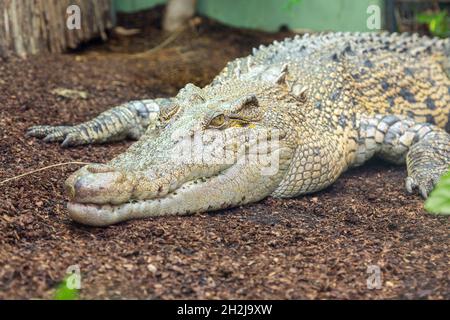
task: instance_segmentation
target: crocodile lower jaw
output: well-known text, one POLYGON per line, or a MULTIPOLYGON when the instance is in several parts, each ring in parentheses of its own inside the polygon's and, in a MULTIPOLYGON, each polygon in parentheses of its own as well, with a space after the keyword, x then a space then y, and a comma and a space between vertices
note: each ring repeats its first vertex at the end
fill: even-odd
MULTIPOLYGON (((70 217, 75 221, 82 224, 93 226, 106 226, 124 221, 135 218, 143 214, 146 206, 151 202, 155 202, 157 200, 144 200, 136 202, 130 202, 118 205, 106 204, 101 205, 97 204, 91 204, 71 202, 68 203, 67 207, 70 217)), ((151 212, 148 212, 148 216, 151 216, 151 212)))

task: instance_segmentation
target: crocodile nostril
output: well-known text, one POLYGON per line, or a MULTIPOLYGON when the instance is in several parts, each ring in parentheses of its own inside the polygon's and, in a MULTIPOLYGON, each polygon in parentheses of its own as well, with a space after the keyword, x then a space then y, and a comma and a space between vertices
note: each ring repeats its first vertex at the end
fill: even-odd
POLYGON ((88 165, 86 168, 88 172, 93 173, 106 173, 115 171, 116 170, 112 167, 106 165, 98 164, 91 164, 93 165, 88 165))
POLYGON ((71 200, 73 200, 75 198, 76 192, 74 185, 71 183, 67 183, 66 181, 65 186, 65 188, 66 192, 71 200))

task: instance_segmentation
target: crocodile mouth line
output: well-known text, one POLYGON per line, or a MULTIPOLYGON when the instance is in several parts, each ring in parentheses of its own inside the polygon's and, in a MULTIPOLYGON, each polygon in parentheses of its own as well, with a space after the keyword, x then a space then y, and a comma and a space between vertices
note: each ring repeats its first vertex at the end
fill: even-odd
POLYGON ((144 216, 150 217, 159 215, 162 210, 167 214, 178 215, 192 213, 185 210, 179 205, 181 200, 188 195, 192 198, 191 192, 195 189, 205 184, 213 178, 223 174, 223 171, 213 176, 200 178, 186 182, 176 189, 161 197, 139 200, 135 199, 119 204, 106 203, 102 204, 94 203, 82 203, 71 201, 68 202, 67 207, 69 214, 75 221, 96 226, 102 226, 144 216))

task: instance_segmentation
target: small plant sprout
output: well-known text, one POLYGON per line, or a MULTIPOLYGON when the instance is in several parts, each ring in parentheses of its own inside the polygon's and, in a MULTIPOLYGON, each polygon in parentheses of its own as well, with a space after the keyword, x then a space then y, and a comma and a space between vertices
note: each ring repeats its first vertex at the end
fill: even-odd
POLYGON ((450 171, 441 177, 441 178, 436 187, 432 192, 427 200, 425 204, 425 209, 429 212, 433 214, 446 215, 450 215, 450 171))
POLYGON ((79 290, 74 288, 72 290, 67 284, 67 276, 58 286, 55 291, 54 296, 54 300, 77 300, 79 297, 79 290))

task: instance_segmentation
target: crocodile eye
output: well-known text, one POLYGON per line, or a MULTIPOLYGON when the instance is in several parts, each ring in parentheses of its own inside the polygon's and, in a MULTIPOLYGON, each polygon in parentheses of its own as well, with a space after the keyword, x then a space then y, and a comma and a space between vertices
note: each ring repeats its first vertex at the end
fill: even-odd
POLYGON ((217 128, 219 128, 223 126, 225 124, 226 120, 225 116, 222 114, 221 114, 210 120, 209 126, 217 128))

